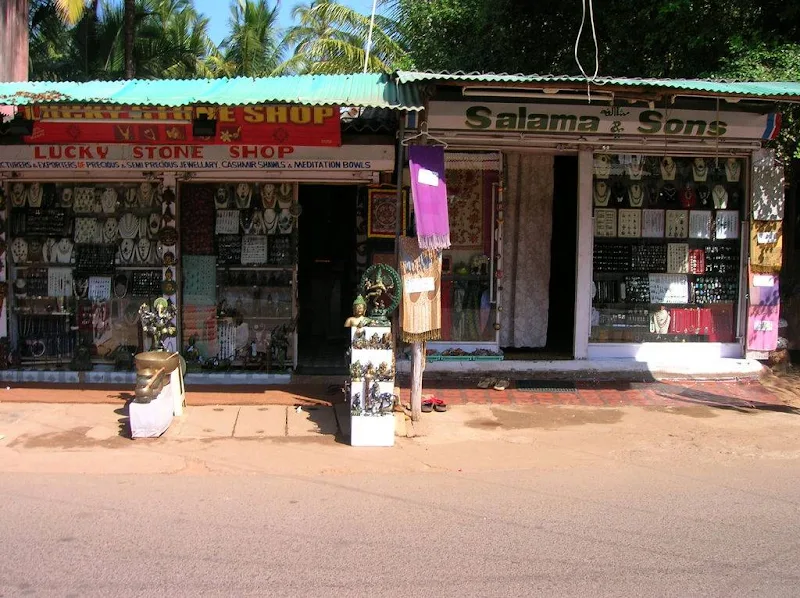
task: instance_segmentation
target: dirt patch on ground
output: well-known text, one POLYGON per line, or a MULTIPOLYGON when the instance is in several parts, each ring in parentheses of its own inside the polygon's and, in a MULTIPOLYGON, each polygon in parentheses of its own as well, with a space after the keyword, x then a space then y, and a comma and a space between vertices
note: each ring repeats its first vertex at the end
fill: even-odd
POLYGON ((766 373, 761 379, 763 386, 773 392, 785 404, 796 408, 800 408, 800 368, 793 366, 776 368, 766 373))
POLYGON ((78 427, 73 429, 34 435, 24 434, 13 440, 8 446, 14 448, 36 449, 41 448, 76 449, 109 448, 114 449, 123 448, 131 444, 130 439, 118 436, 102 439, 94 439, 85 435, 92 429, 88 427, 78 427))
POLYGON ((480 418, 467 421, 464 425, 477 429, 504 429, 511 430, 534 429, 557 429, 572 426, 578 426, 590 424, 615 424, 621 421, 623 417, 623 412, 617 409, 599 408, 595 409, 581 408, 539 407, 520 409, 493 407, 491 411, 494 419, 480 418))
POLYGON ((706 419, 718 417, 719 413, 716 408, 701 406, 673 407, 667 406, 660 406, 658 407, 645 407, 644 409, 648 411, 677 415, 700 419, 706 419))

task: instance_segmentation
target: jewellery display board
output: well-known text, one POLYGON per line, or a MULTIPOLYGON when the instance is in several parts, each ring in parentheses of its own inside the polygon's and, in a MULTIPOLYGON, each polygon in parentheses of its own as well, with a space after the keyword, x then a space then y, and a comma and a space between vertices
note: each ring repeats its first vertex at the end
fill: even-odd
POLYGON ((186 183, 180 189, 182 209, 181 240, 183 251, 182 344, 189 369, 236 369, 282 371, 296 364, 296 300, 298 219, 301 213, 297 198, 297 185, 290 183, 222 183, 200 184, 186 183))
POLYGON ((132 368, 132 354, 142 349, 137 312, 140 304, 161 295, 161 260, 165 253, 163 243, 175 229, 174 206, 165 206, 163 190, 157 183, 147 181, 139 183, 12 183, 8 222, 10 287, 10 323, 9 331, 12 361, 29 367, 91 369, 93 362, 108 362, 132 368), (141 277, 156 283, 142 284, 141 277))
POLYGON ((699 342, 734 338, 732 318, 713 318, 709 309, 719 306, 727 313, 734 313, 738 299, 741 261, 740 233, 747 172, 744 161, 738 158, 715 158, 605 154, 595 160, 592 200, 594 219, 592 342, 699 342), (702 324, 693 325, 697 313, 702 313, 702 324))

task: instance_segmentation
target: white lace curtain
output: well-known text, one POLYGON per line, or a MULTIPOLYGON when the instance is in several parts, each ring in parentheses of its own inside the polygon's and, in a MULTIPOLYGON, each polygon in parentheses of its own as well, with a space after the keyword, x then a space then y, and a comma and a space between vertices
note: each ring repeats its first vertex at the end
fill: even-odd
POLYGON ((553 156, 517 153, 508 153, 506 157, 506 176, 504 227, 502 248, 503 264, 503 277, 499 284, 503 287, 501 320, 500 343, 501 347, 544 347, 547 341, 551 252, 553 192, 554 182, 553 168, 554 162, 553 156))

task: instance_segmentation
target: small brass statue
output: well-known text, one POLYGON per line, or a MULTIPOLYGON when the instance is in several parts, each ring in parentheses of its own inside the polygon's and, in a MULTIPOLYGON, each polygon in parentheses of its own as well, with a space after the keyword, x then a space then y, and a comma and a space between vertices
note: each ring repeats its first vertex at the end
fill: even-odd
POLYGON ((353 315, 346 320, 344 326, 348 328, 357 327, 355 328, 363 327, 366 322, 366 309, 367 305, 363 296, 358 295, 353 303, 353 315))

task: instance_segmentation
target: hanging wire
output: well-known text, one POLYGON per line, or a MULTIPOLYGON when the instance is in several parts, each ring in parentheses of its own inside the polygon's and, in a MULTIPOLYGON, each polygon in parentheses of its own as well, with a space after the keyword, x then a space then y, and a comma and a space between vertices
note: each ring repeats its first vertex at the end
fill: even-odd
POLYGON ((587 82, 587 91, 588 101, 591 102, 591 83, 597 78, 599 71, 599 49, 593 11, 593 0, 582 0, 582 17, 574 48, 574 57, 580 71, 587 82), (580 60, 578 51, 586 19, 587 7, 587 3, 595 52, 595 68, 593 76, 589 76, 585 70, 580 60))

